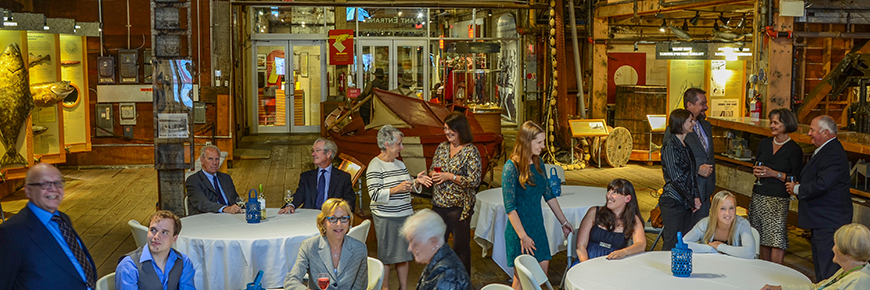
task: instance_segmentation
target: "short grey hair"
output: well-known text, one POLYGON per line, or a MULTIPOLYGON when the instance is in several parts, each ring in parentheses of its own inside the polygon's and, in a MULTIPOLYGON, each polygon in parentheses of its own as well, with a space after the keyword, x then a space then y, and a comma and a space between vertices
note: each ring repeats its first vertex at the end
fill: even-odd
POLYGON ((837 123, 836 122, 831 116, 827 115, 821 115, 818 122, 821 131, 827 130, 831 133, 829 134, 837 135, 838 133, 837 123))
POLYGON ((217 146, 213 145, 206 145, 201 148, 200 155, 200 159, 205 158, 205 152, 209 149, 215 150, 215 153, 216 151, 219 156, 221 152, 221 151, 217 146))
POLYGON ((380 150, 386 150, 386 145, 393 145, 397 142, 399 138, 404 136, 402 132, 396 128, 388 124, 382 127, 378 132, 377 137, 377 144, 380 150))
POLYGON ((324 147, 325 153, 329 152, 333 153, 331 155, 331 160, 332 158, 333 160, 336 155, 337 150, 337 146, 333 141, 323 138, 319 138, 311 145, 315 145, 319 142, 324 142, 323 147, 324 147))
POLYGON ((422 241, 427 241, 432 238, 436 238, 439 244, 444 243, 444 236, 446 229, 446 225, 441 217, 436 213, 430 209, 423 209, 408 217, 399 232, 405 237, 410 237, 409 243, 411 240, 422 241))

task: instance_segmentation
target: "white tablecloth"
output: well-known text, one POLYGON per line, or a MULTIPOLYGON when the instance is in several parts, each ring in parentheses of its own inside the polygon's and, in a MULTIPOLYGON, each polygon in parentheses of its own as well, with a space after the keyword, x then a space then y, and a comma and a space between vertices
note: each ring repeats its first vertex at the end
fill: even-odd
POLYGON ((592 259, 571 268, 567 274, 567 288, 571 290, 592 289, 598 290, 615 289, 730 289, 760 289, 766 284, 776 285, 810 283, 808 278, 796 270, 774 263, 758 259, 743 259, 715 253, 693 255, 693 272, 689 278, 679 278, 672 275, 670 268, 670 251, 654 251, 627 257, 621 260, 607 260, 603 257, 592 259))
MULTIPOLYGON (((507 266, 504 235, 508 220, 505 210, 501 188, 494 188, 478 193, 474 213, 471 221, 471 225, 475 232, 474 240, 482 247, 485 257, 487 250, 492 249, 492 259, 509 275, 513 275, 513 268, 507 266)), ((581 186, 570 186, 564 185, 562 189, 562 195, 557 199, 567 219, 575 228, 579 226, 588 209, 593 206, 606 204, 606 188, 581 186)), ((560 224, 546 202, 542 200, 542 209, 544 220, 544 224, 548 237, 551 254, 555 254, 566 249, 563 244, 565 238, 560 224)))
POLYGON ((189 256, 196 270, 195 281, 196 289, 245 289, 247 283, 253 282, 259 269, 264 271, 263 284, 266 288, 282 288, 285 276, 290 270, 295 262, 299 248, 303 240, 319 234, 316 224, 316 218, 320 210, 302 209, 296 210, 296 214, 277 215, 278 209, 268 208, 267 219, 257 224, 247 224, 244 214, 228 214, 206 213, 182 218, 182 230, 174 247, 179 251, 189 256))

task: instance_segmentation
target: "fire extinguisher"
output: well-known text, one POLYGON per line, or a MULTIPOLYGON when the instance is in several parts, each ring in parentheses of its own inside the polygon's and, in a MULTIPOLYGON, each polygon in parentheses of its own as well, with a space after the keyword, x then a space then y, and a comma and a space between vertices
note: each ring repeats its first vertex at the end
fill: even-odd
POLYGON ((762 95, 756 95, 752 100, 750 103, 750 118, 754 120, 756 120, 760 119, 761 114, 762 110, 762 103, 760 99, 762 95))
POLYGON ((338 91, 340 92, 344 92, 345 90, 346 85, 345 78, 345 73, 343 72, 339 74, 338 79, 338 91))

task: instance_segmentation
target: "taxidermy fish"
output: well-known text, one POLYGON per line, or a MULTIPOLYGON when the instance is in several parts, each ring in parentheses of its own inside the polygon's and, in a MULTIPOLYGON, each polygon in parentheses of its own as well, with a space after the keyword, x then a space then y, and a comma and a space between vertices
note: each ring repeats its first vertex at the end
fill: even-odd
POLYGON ((51 60, 51 56, 49 55, 41 55, 37 56, 32 54, 33 53, 29 53, 28 56, 28 68, 33 67, 40 64, 49 62, 51 60))
POLYGON ((741 41, 745 39, 747 37, 751 37, 752 35, 751 33, 743 34, 736 34, 731 32, 715 31, 714 30, 713 35, 714 39, 720 39, 730 41, 741 41))
POLYGON ((48 130, 48 127, 39 125, 32 125, 32 127, 33 135, 37 135, 42 133, 48 130))
POLYGON ((678 37, 681 39, 691 41, 692 39, 691 35, 687 32, 683 30, 672 25, 669 25, 670 30, 678 37))
POLYGON ((0 142, 6 149, 6 153, 0 159, 0 166, 12 164, 27 164, 26 160, 17 150, 16 146, 20 130, 34 107, 34 102, 30 92, 28 71, 18 45, 13 43, 7 46, 0 56, 0 142))
POLYGON ((61 81, 57 82, 53 82, 34 84, 29 87, 36 106, 46 107, 53 105, 74 91, 74 87, 70 86, 70 81, 61 81))

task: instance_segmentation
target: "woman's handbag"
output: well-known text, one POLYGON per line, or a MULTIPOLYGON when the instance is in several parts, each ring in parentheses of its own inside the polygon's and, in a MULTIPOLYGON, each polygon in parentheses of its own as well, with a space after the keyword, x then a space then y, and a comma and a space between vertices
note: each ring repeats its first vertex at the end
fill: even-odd
POLYGON ((555 167, 551 168, 550 167, 549 180, 549 185, 553 194, 557 197, 561 195, 561 180, 558 175, 558 173, 555 168, 555 167))
POLYGON ((650 216, 649 220, 652 227, 657 228, 662 228, 663 226, 660 207, 658 205, 650 212, 650 216))

